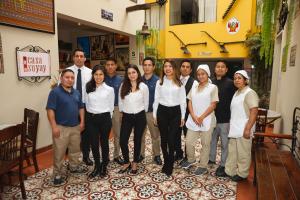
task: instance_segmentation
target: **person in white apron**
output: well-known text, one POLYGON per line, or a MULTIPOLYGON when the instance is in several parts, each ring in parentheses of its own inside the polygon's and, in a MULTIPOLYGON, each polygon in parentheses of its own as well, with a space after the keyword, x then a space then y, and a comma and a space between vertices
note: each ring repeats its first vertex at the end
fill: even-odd
POLYGON ((188 95, 189 103, 188 101, 189 115, 186 124, 186 126, 188 129, 186 137, 186 145, 187 161, 181 164, 181 168, 187 169, 196 162, 195 153, 195 146, 198 139, 200 136, 201 140, 200 163, 198 167, 194 173, 197 175, 201 175, 207 172, 207 167, 209 159, 210 147, 212 132, 216 122, 214 112, 216 105, 219 100, 218 95, 218 89, 216 85, 209 83, 210 70, 208 65, 204 64, 198 66, 196 74, 199 84, 193 86, 191 90, 188 95))
POLYGON ((234 84, 238 89, 235 93, 232 100, 231 105, 231 113, 229 135, 228 155, 225 166, 225 171, 226 175, 231 177, 232 180, 237 182, 244 180, 248 177, 251 160, 251 154, 252 138, 255 127, 255 123, 258 110, 258 103, 259 99, 255 91, 248 86, 249 78, 245 70, 240 70, 234 73, 234 84))

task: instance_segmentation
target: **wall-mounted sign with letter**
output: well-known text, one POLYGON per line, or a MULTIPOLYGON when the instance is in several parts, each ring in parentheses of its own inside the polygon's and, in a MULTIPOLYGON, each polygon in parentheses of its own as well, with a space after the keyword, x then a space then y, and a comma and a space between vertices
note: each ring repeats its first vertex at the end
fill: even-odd
POLYGON ((51 77, 50 60, 50 54, 48 50, 48 52, 39 47, 28 46, 20 50, 17 47, 17 61, 18 77, 21 81, 23 79, 31 82, 40 82, 46 79, 51 77))

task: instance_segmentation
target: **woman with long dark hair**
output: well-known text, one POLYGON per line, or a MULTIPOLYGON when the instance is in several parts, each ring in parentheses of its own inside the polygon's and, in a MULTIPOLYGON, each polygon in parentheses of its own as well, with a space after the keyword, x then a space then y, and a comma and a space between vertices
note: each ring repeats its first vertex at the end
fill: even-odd
POLYGON ((112 125, 112 121, 111 119, 114 108, 114 92, 113 88, 106 85, 104 81, 105 73, 105 68, 101 66, 97 65, 92 69, 92 78, 86 85, 86 113, 85 120, 86 128, 86 132, 89 136, 92 148, 92 151, 95 162, 95 167, 93 172, 88 177, 92 178, 100 175, 102 177, 107 174, 107 168, 109 153, 109 146, 108 141, 109 135, 112 125), (102 163, 100 163, 99 143, 99 139, 100 139, 102 155, 102 163))
POLYGON ((155 98, 153 106, 153 111, 154 123, 157 124, 160 131, 161 139, 161 146, 163 154, 164 160, 164 166, 163 164, 162 172, 169 176, 173 173, 174 156, 174 150, 175 146, 176 134, 180 126, 182 127, 184 125, 184 121, 186 109, 186 96, 185 89, 181 82, 179 78, 179 72, 176 66, 174 61, 169 60, 165 60, 163 66, 160 81, 157 82, 155 92, 155 98))
POLYGON ((139 158, 141 147, 141 142, 142 136, 146 126, 146 113, 148 109, 149 99, 149 93, 148 88, 142 81, 140 72, 137 66, 129 64, 125 71, 124 80, 120 88, 119 95, 119 108, 122 115, 121 129, 120 136, 120 144, 124 160, 124 163, 122 167, 119 171, 119 173, 124 173, 131 170, 132 175, 137 173, 137 163, 139 158), (129 156, 128 141, 133 128, 134 130, 134 158, 132 163, 130 164, 129 160, 129 156))

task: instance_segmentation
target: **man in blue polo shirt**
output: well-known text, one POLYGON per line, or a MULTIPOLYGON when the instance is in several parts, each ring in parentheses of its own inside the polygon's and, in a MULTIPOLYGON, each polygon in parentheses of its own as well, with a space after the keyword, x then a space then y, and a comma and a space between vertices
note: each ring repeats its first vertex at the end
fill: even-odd
POLYGON ((108 58, 106 61, 105 68, 106 70, 105 83, 109 86, 114 88, 115 97, 113 117, 112 118, 112 127, 114 135, 114 155, 113 153, 114 158, 114 162, 116 162, 121 165, 122 165, 124 161, 123 160, 120 155, 120 141, 119 143, 120 135, 120 114, 118 106, 118 100, 119 88, 123 80, 116 72, 117 67, 116 60, 113 58, 108 58))
POLYGON ((79 167, 80 147, 80 133, 84 128, 84 106, 82 102, 80 93, 77 90, 73 89, 74 80, 75 80, 74 72, 70 69, 66 69, 62 71, 60 79, 61 82, 59 86, 53 89, 50 93, 48 97, 47 107, 46 105, 48 119, 50 123, 52 130, 54 161, 53 175, 54 177, 54 185, 58 185, 63 182, 62 175, 62 165, 64 158, 67 147, 69 150, 68 156, 69 160, 69 169, 71 173, 78 173, 82 172, 79 167))

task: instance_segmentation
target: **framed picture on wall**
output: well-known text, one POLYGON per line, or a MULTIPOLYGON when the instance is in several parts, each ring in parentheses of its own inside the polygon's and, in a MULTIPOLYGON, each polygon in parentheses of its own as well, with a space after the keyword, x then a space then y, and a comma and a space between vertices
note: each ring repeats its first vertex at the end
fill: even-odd
POLYGON ((124 71, 126 66, 129 64, 129 47, 125 47, 127 48, 116 48, 116 53, 117 67, 118 65, 117 70, 120 71, 124 71))
POLYGON ((81 48, 84 52, 85 53, 85 57, 88 59, 90 59, 90 44, 89 37, 78 37, 77 40, 77 48, 81 48))
POLYGON ((90 37, 91 55, 91 60, 104 60, 110 57, 114 57, 114 35, 112 34, 108 35, 106 35, 94 36, 90 37))
POLYGON ((118 34, 115 34, 115 42, 116 46, 119 45, 129 45, 129 36, 122 35, 118 34))
POLYGON ((54 0, 42 0, 44 1, 37 0, 33 0, 29 1, 23 0, 15 1, 17 0, 5 0, 7 1, 0 0, 0 24, 5 25, 22 28, 32 30, 55 34, 55 17, 54 4, 54 0))

